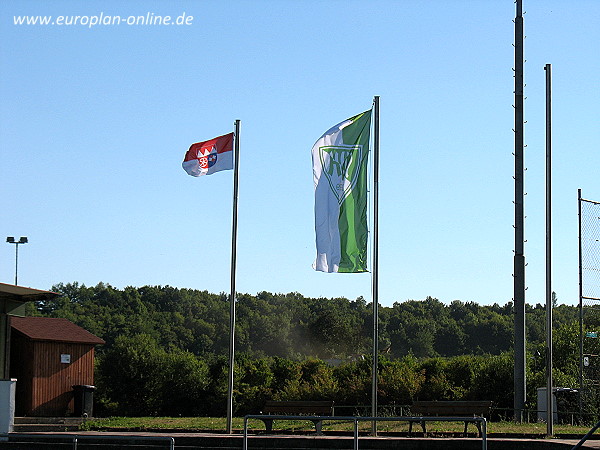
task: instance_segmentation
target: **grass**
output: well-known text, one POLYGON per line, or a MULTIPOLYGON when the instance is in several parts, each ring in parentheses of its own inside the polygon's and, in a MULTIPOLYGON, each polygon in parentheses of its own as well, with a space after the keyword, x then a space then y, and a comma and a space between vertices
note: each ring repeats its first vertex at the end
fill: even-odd
MULTIPOLYGON (((147 431, 168 431, 213 432, 217 433, 226 431, 226 418, 196 417, 109 417, 111 418, 88 420, 81 429, 114 431, 118 430, 147 431)), ((487 427, 488 434, 533 436, 544 437, 546 433, 546 423, 488 422, 487 427)), ((296 421, 276 420, 272 423, 274 431, 299 432, 311 432, 315 430, 311 421, 295 420, 296 421)), ((428 422, 427 427, 428 432, 434 433, 463 433, 464 422, 428 422)), ((554 435, 572 435, 583 436, 592 427, 554 424, 554 435)), ((348 421, 330 420, 323 423, 323 432, 343 432, 351 433, 353 429, 353 423, 348 421)), ((400 433, 408 432, 408 422, 379 422, 377 428, 379 432, 400 433)), ((251 432, 265 431, 263 422, 257 419, 250 419, 247 426, 251 432)), ((235 417, 232 423, 234 432, 243 433, 244 419, 235 417)), ((367 433, 371 430, 371 422, 359 422, 359 431, 367 433)), ((475 434, 476 430, 475 424, 469 424, 468 431, 475 434)), ((413 432, 420 432, 420 426, 416 423, 413 427, 413 432)))

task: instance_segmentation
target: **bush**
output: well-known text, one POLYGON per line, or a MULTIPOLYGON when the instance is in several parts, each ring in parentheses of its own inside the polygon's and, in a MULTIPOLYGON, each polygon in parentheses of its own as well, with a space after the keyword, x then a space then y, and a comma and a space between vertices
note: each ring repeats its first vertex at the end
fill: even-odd
POLYGON ((382 364, 378 383, 380 400, 384 404, 390 404, 409 405, 414 401, 421 391, 425 382, 425 370, 420 367, 414 357, 407 357, 391 362, 387 361, 382 364))
POLYGON ((98 388, 100 413, 105 412, 131 416, 184 415, 200 414, 202 408, 204 395, 209 382, 208 366, 193 355, 179 350, 169 353, 159 347, 156 341, 148 335, 139 335, 132 337, 117 338, 114 347, 100 358, 98 364, 98 388), (103 406, 107 411, 102 411, 103 406))

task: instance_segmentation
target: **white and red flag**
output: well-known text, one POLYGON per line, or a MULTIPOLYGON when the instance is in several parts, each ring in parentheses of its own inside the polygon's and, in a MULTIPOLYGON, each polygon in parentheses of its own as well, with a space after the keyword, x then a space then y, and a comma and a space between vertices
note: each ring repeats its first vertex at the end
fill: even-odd
POLYGON ((209 175, 216 172, 224 170, 230 170, 234 168, 233 147, 233 141, 234 133, 231 133, 209 140, 192 144, 185 155, 182 167, 189 175, 199 177, 197 176, 209 175))

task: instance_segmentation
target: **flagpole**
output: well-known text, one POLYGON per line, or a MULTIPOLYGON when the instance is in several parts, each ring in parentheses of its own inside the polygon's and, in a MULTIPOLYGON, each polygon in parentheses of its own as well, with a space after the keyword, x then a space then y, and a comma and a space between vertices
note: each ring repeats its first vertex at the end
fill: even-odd
MULTIPOLYGON (((378 201, 379 189, 378 185, 379 179, 379 96, 374 96, 374 143, 373 166, 374 177, 373 206, 374 211, 373 226, 373 264, 372 280, 373 312, 373 355, 372 378, 372 417, 377 417, 378 404, 377 400, 378 382, 378 302, 378 218, 378 201)), ((372 434, 376 436, 377 432, 376 421, 372 421, 372 434)))
POLYGON ((552 120, 551 93, 552 84, 551 79, 551 64, 546 64, 544 68, 546 72, 546 300, 547 360, 547 384, 546 388, 547 422, 547 437, 553 436, 554 425, 553 408, 553 375, 552 377, 553 359, 552 326, 553 321, 552 277, 552 191, 552 161, 551 124, 552 120))
POLYGON ((233 396, 234 369, 235 351, 235 309, 236 287, 235 288, 237 233, 238 190, 239 149, 240 121, 238 118, 235 122, 235 129, 234 136, 235 140, 234 147, 234 170, 233 203, 232 234, 231 261, 231 280, 230 303, 230 333, 229 356, 229 374, 228 387, 227 410, 227 433, 232 434, 233 396))

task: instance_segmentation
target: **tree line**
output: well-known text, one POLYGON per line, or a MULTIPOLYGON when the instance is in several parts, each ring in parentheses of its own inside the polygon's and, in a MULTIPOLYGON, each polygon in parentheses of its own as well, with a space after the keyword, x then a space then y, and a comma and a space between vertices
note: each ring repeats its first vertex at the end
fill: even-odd
MULTIPOLYGON (((129 415, 221 415, 227 392, 227 358, 229 342, 229 303, 227 294, 162 286, 127 287, 119 290, 103 282, 91 288, 77 283, 61 284, 52 287, 63 296, 52 300, 29 304, 27 314, 67 318, 105 340, 107 344, 97 349, 97 413, 129 415)), ((276 294, 261 292, 255 295, 239 294, 237 300, 235 398, 236 414, 257 413, 266 399, 332 399, 337 405, 350 407, 370 404, 372 331, 373 326, 372 307, 362 298, 307 298, 298 293, 276 294)), ((390 307, 379 306, 380 365, 379 402, 382 406, 409 405, 415 400, 492 399, 499 408, 512 408, 513 372, 513 305, 484 305, 456 300, 447 305, 432 297, 421 300, 397 301, 390 307)), ((554 305, 555 334, 554 361, 556 386, 576 387, 578 364, 578 308, 567 305, 554 305)), ((545 385, 545 305, 527 305, 528 393, 535 410, 535 388, 545 385)))

